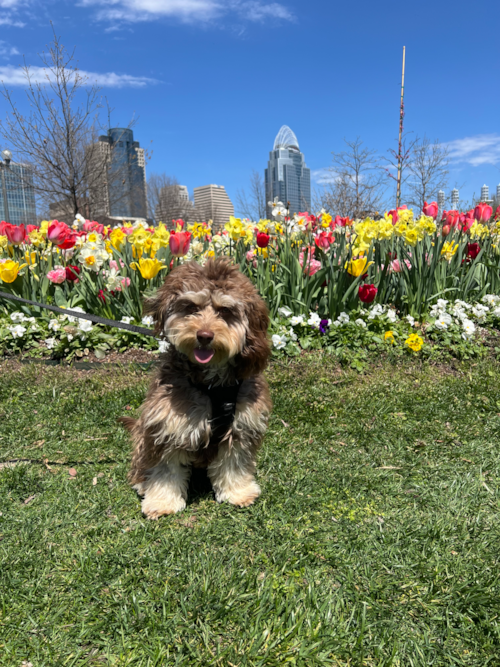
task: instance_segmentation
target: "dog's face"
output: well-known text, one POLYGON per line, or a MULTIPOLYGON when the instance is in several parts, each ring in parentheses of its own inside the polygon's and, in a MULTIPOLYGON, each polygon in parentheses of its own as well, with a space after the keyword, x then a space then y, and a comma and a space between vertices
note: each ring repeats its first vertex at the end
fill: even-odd
POLYGON ((225 259, 208 260, 205 266, 192 262, 178 266, 169 275, 155 298, 146 304, 146 311, 152 314, 156 322, 157 331, 164 333, 171 344, 180 352, 186 355, 191 362, 200 366, 223 366, 233 359, 235 364, 241 366, 242 376, 262 371, 270 352, 267 336, 268 319, 267 308, 250 281, 225 259))

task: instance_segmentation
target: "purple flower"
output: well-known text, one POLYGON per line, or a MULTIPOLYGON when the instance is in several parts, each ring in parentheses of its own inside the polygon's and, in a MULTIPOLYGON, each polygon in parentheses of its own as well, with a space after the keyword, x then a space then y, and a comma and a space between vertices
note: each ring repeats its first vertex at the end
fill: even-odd
POLYGON ((319 329, 320 333, 324 334, 327 330, 329 327, 329 320, 327 319, 322 319, 320 322, 319 329))

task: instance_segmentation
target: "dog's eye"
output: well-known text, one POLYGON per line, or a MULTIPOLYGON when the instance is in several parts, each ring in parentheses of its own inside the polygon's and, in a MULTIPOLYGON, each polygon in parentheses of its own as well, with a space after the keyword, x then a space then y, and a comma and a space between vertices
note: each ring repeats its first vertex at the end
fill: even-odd
POLYGON ((199 311, 199 307, 195 304, 194 303, 190 303, 186 305, 185 309, 188 314, 193 314, 198 312, 199 311))
POLYGON ((219 315, 224 318, 230 317, 232 314, 232 312, 230 308, 226 307, 220 307, 218 311, 219 315))

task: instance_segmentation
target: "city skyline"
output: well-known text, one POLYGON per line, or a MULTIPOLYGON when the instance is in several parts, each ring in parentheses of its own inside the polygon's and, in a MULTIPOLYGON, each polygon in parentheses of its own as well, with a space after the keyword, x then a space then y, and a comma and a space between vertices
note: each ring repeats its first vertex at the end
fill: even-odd
POLYGON ((352 141, 359 135, 367 147, 382 155, 397 145, 402 46, 406 45, 405 128, 411 139, 426 134, 449 148, 451 160, 448 193, 457 186, 464 201, 478 195, 485 182, 493 193, 500 179, 500 131, 496 109, 500 100, 499 87, 482 83, 500 65, 500 56, 492 40, 478 39, 473 49, 450 48, 446 40, 436 40, 429 24, 453 34, 463 34, 483 11, 494 24, 500 17, 500 8, 480 0, 473 9, 460 0, 451 14, 447 3, 424 0, 416 18, 409 7, 389 3, 386 13, 364 0, 355 7, 317 0, 304 5, 296 0, 247 2, 183 3, 116 0, 112 6, 103 0, 83 0, 79 3, 49 0, 42 5, 32 0, 11 0, 0 9, 3 33, 0 51, 0 79, 14 92, 25 112, 20 69, 24 59, 28 65, 40 68, 38 56, 52 37, 50 22, 69 50, 75 48, 81 70, 101 86, 111 108, 111 127, 126 126, 135 118, 134 133, 153 156, 147 163, 148 172, 167 173, 192 190, 201 183, 223 183, 233 202, 238 188, 247 186, 253 169, 263 173, 276 130, 285 123, 298 135, 310 169, 312 190, 331 179, 331 152, 342 150, 344 137, 352 141), (280 68, 279 74, 270 69, 270 51, 277 33, 289 44, 335 44, 324 56, 312 48, 303 48, 292 66, 280 68), (335 31, 338 25, 355 25, 357 30, 335 31), (381 36, 386 36, 385 48, 374 48, 381 36))

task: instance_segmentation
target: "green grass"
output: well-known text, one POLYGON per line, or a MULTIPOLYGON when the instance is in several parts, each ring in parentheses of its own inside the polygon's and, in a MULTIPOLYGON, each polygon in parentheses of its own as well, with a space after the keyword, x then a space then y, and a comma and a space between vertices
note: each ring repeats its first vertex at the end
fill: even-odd
POLYGON ((494 364, 458 365, 453 369, 407 364, 398 368, 382 362, 365 375, 342 371, 327 360, 311 356, 292 365, 274 364, 269 373, 275 407, 259 463, 258 478, 264 492, 255 506, 243 510, 216 504, 203 473, 193 479, 188 507, 182 514, 152 522, 141 517, 139 499, 126 483, 130 443, 115 418, 135 412, 142 400, 150 375, 134 369, 103 369, 88 372, 4 363, 0 368, 0 461, 23 458, 35 461, 0 470, 0 665, 19 667, 24 659, 36 667, 112 665, 166 666, 401 665, 500 665, 500 553, 499 492, 500 368, 494 364))

